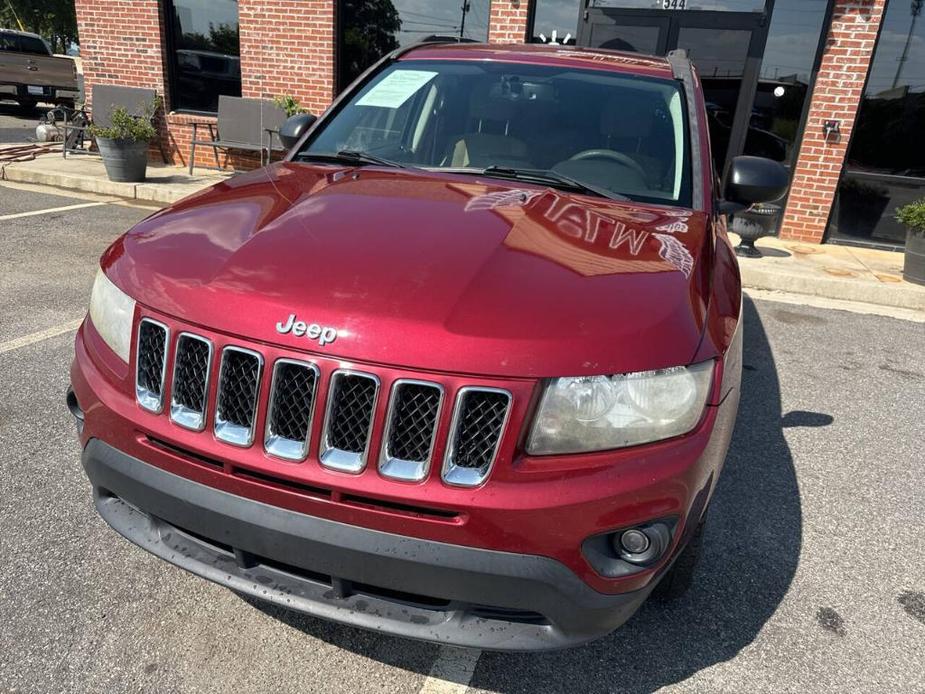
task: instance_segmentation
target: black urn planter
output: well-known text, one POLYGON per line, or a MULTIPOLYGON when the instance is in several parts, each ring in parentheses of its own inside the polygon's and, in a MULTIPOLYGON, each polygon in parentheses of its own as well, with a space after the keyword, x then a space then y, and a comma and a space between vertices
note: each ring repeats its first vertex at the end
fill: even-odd
POLYGON ((117 182, 143 182, 146 177, 148 143, 144 141, 138 141, 127 139, 112 139, 97 137, 96 142, 106 170, 109 180, 117 182))
POLYGON ((903 278, 907 281, 925 286, 925 230, 917 229, 919 230, 907 229, 906 242, 904 254, 904 261, 903 278))
POLYGON ((762 203, 742 212, 737 213, 732 217, 731 230, 740 236, 741 242, 735 249, 737 255, 745 257, 762 257, 761 252, 753 245, 758 238, 777 235, 781 212, 781 207, 778 205, 762 203))

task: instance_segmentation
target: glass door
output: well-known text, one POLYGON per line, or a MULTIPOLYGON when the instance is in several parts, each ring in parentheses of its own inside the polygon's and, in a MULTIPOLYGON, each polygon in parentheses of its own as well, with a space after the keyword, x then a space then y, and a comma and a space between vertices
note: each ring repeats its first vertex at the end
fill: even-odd
POLYGON ((686 49, 697 69, 704 88, 714 161, 718 173, 722 173, 731 157, 741 154, 748 138, 750 149, 761 149, 761 131, 752 125, 752 107, 767 33, 764 0, 719 0, 694 3, 671 0, 585 0, 579 24, 578 45, 661 55, 677 48, 686 49))

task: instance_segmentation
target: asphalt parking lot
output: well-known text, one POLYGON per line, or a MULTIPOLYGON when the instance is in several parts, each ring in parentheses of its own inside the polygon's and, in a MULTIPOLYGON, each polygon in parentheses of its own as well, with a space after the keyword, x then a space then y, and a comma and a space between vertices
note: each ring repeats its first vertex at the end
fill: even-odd
POLYGON ((705 554, 691 594, 673 604, 648 604, 624 627, 605 639, 571 651, 531 655, 462 652, 362 631, 256 604, 152 557, 112 532, 94 512, 70 416, 64 404, 75 324, 83 315, 100 253, 116 236, 152 209, 0 185, 0 691, 5 692, 602 692, 844 692, 925 692, 925 323, 753 299, 747 300, 743 393, 735 439, 709 515, 705 554))

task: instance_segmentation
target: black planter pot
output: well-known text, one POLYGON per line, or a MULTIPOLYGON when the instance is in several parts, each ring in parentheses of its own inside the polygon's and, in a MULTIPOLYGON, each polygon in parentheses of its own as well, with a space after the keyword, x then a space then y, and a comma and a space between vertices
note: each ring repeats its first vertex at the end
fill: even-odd
POLYGON ((917 230, 907 229, 906 242, 904 254, 904 261, 903 278, 907 281, 925 286, 925 231, 921 230, 917 230))
POLYGON ((124 140, 118 140, 103 138, 97 138, 97 143, 109 180, 119 182, 144 182, 146 175, 148 143, 144 141, 124 140))
POLYGON ((753 245, 757 239, 768 236, 773 236, 777 234, 781 211, 781 206, 770 204, 758 204, 748 210, 734 214, 730 229, 740 236, 741 242, 735 249, 737 255, 747 257, 762 257, 761 252, 753 245))

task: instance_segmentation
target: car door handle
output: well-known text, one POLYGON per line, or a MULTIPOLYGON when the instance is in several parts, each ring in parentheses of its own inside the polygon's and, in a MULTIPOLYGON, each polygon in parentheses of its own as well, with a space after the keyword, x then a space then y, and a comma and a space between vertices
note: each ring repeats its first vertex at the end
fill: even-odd
POLYGON ((38 71, 38 67, 34 65, 30 65, 25 69, 32 71, 38 71))

